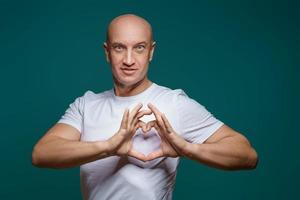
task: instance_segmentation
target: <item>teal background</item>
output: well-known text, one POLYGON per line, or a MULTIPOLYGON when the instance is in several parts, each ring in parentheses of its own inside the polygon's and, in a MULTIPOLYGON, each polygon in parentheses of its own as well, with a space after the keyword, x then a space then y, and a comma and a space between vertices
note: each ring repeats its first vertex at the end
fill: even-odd
POLYGON ((299 118, 299 40, 300 30, 299 3, 295 1, 270 1, 256 0, 234 1, 105 1, 68 1, 64 0, 40 1, 0 0, 0 23, 1 115, 1 166, 0 199, 81 199, 79 179, 79 168, 58 170, 34 168, 31 164, 31 153, 33 146, 38 140, 60 117, 72 101, 87 90, 99 92, 112 88, 112 82, 110 70, 105 60, 102 44, 105 38, 105 29, 112 18, 124 13, 133 13, 143 16, 152 23, 157 46, 153 61, 150 66, 149 76, 152 81, 171 88, 181 88, 191 97, 203 105, 218 118, 247 137, 258 153, 260 159, 258 167, 251 171, 225 171, 212 168, 184 159, 180 163, 174 195, 175 200, 186 199, 299 199, 299 141, 300 137, 297 125, 299 118))

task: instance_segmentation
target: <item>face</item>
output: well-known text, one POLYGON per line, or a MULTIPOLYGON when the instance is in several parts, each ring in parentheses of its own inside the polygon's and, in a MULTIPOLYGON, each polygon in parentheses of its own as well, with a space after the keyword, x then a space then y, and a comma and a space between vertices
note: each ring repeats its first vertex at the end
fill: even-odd
POLYGON ((155 42, 152 42, 151 35, 151 30, 146 26, 140 22, 132 22, 128 23, 120 22, 119 23, 112 25, 109 30, 109 37, 108 41, 104 43, 105 52, 107 61, 110 63, 112 71, 113 78, 116 83, 125 86, 130 86, 147 79, 148 65, 152 58, 155 46, 155 42))

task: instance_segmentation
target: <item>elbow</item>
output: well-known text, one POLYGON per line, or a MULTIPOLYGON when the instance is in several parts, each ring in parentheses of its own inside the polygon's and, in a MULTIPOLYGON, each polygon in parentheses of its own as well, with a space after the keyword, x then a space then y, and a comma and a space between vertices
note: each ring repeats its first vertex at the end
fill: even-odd
POLYGON ((257 152, 256 153, 255 149, 251 148, 249 151, 249 152, 247 156, 246 168, 251 169, 256 169, 258 164, 258 160, 259 160, 257 152))
POLYGON ((65 168, 69 166, 65 166, 56 161, 55 161, 49 157, 45 151, 46 150, 42 150, 37 144, 33 149, 31 157, 31 162, 33 166, 40 168, 60 169, 64 169, 65 168))
POLYGON ((32 153, 31 158, 32 165, 36 167, 40 167, 40 163, 38 155, 38 151, 36 147, 36 145, 33 149, 32 153))
POLYGON ((36 167, 41 168, 50 167, 48 166, 47 166, 46 162, 43 161, 46 159, 43 159, 43 154, 39 147, 36 145, 33 149, 31 157, 31 161, 32 165, 36 167))
POLYGON ((243 156, 237 161, 239 162, 232 163, 228 163, 228 164, 223 166, 222 169, 230 171, 239 170, 251 170, 256 169, 258 162, 258 156, 256 152, 252 147, 248 152, 243 154, 243 156))
POLYGON ((257 168, 259 157, 258 159, 258 155, 256 151, 251 145, 249 141, 245 138, 245 143, 247 144, 244 149, 245 150, 242 157, 244 158, 241 161, 241 162, 243 166, 242 168, 250 170, 255 169, 257 168))
POLYGON ((41 153, 38 147, 36 145, 33 149, 31 157, 31 162, 33 166, 38 167, 44 167, 43 164, 41 156, 41 153))

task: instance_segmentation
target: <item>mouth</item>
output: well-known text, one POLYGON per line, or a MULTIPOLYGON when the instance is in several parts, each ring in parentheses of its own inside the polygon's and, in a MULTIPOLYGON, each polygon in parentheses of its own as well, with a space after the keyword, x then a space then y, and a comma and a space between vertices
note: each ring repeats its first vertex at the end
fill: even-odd
POLYGON ((138 69, 128 68, 121 68, 122 72, 127 75, 131 75, 135 73, 137 70, 138 69))

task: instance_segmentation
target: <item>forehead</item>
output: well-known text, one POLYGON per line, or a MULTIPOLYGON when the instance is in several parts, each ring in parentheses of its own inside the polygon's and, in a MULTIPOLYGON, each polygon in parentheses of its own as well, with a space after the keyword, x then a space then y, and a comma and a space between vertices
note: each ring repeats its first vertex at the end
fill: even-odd
POLYGON ((110 43, 114 43, 133 44, 143 42, 149 42, 151 39, 151 28, 146 25, 142 23, 136 22, 123 22, 119 23, 116 23, 111 26, 108 31, 109 37, 109 41, 110 43))

